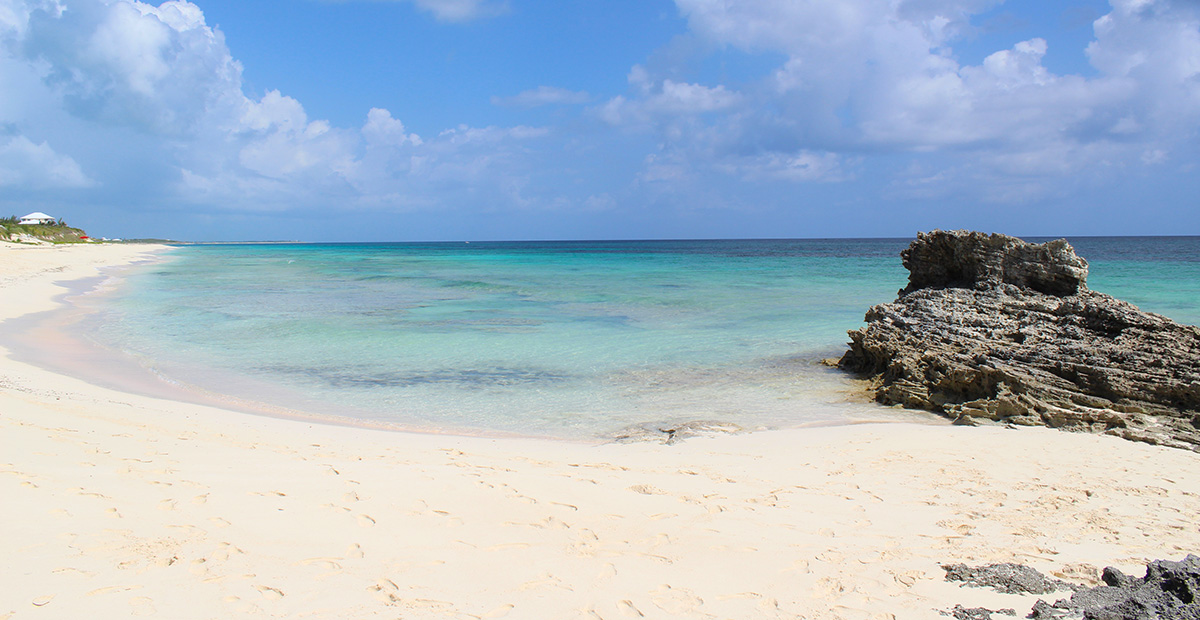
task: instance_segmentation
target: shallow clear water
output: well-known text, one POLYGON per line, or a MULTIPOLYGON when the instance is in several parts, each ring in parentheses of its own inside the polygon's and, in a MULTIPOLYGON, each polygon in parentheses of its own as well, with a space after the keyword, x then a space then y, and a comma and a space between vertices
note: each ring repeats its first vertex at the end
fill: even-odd
MULTIPOLYGON (((169 378, 212 391, 311 412, 401 427, 464 432, 502 432, 561 437, 602 436, 632 424, 695 420, 731 421, 746 427, 784 427, 906 415, 851 399, 848 379, 817 362, 843 351, 846 330, 858 327, 868 306, 892 300, 907 278, 897 255, 909 240, 804 240, 796 241, 716 241, 190 246, 176 249, 167 261, 134 272, 85 329, 99 343, 126 351, 169 378)), ((1159 241, 1072 239, 1081 255, 1092 259, 1092 287, 1186 322, 1200 319, 1200 241, 1188 238, 1172 250, 1159 241)))

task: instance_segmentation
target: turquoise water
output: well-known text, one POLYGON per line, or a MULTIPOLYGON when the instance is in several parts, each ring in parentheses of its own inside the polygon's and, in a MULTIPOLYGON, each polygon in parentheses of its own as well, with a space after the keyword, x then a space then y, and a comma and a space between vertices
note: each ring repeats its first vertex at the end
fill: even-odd
MULTIPOLYGON (((630 425, 702 420, 733 422, 748 428, 772 428, 911 416, 864 402, 844 375, 820 365, 819 359, 840 355, 849 329, 857 328, 868 306, 892 300, 907 278, 897 255, 909 240, 806 240, 798 241, 716 241, 190 246, 175 249, 166 261, 133 272, 86 328, 100 344, 124 351, 172 381, 244 399, 366 423, 436 431, 521 434, 573 438, 603 436, 630 425)), ((1200 319, 1200 245, 1195 238, 1180 242, 1190 258, 1167 252, 1128 251, 1131 241, 1073 240, 1082 255, 1094 251, 1092 286, 1188 323, 1200 319)))

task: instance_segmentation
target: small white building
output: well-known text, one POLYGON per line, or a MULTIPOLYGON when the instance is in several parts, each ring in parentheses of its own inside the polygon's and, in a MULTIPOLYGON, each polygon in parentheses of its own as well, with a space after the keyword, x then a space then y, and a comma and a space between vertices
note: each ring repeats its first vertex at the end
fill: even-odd
POLYGON ((57 218, 41 212, 34 212, 21 217, 18 223, 22 225, 51 225, 57 223, 57 218))

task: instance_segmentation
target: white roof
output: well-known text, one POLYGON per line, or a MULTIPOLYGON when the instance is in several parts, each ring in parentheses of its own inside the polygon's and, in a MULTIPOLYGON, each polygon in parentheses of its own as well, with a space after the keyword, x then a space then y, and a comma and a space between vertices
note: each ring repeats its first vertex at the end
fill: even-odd
POLYGON ((57 219, 52 216, 41 212, 35 212, 24 216, 20 219, 57 219))

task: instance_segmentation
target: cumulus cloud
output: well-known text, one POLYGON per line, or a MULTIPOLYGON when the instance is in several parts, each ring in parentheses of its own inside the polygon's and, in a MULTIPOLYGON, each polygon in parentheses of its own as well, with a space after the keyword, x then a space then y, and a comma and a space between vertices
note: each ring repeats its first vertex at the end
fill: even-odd
POLYGON ((221 33, 206 26, 200 9, 188 2, 170 1, 156 7, 139 2, 116 2, 105 4, 91 0, 59 0, 55 2, 14 2, 15 12, 25 16, 25 25, 17 35, 23 60, 44 67, 45 81, 61 98, 66 107, 77 116, 100 122, 125 125, 156 133, 184 133, 194 131, 212 109, 237 103, 240 96, 241 66, 231 58, 221 33))
MULTIPOLYGON (((159 191, 156 200, 232 208, 274 210, 329 204, 406 206, 437 203, 430 195, 444 186, 456 191, 513 184, 531 165, 518 156, 549 131, 536 127, 455 127, 428 141, 410 131, 385 108, 370 108, 361 127, 337 127, 322 119, 311 119, 300 101, 275 89, 255 98, 243 92, 241 64, 232 58, 221 32, 207 24, 200 7, 183 0, 171 0, 157 6, 131 0, 0 0, 0 93, 0 131, 0 153, 0 185, 67 188, 103 184, 104 174, 124 176, 140 168, 142 192, 159 191)), ((418 1, 419 5, 444 19, 469 19, 503 6, 488 1, 418 1)))
POLYGON ((1112 11, 1094 22, 1095 39, 1085 50, 1097 76, 1057 75, 1043 64, 1051 42, 1034 37, 988 55, 978 64, 962 64, 954 54, 954 44, 973 33, 972 17, 997 5, 999 0, 849 0, 842 2, 675 0, 693 36, 708 42, 710 50, 733 48, 747 54, 778 54, 783 60, 762 80, 733 89, 721 83, 695 84, 681 81, 670 72, 635 66, 630 74, 630 91, 599 104, 593 112, 608 124, 657 130, 670 160, 698 168, 715 166, 739 176, 787 177, 799 180, 850 178, 840 173, 828 174, 812 153, 931 153, 955 151, 964 163, 937 179, 979 174, 987 167, 1012 175, 1063 176, 1093 165, 1156 165, 1170 160, 1165 154, 1184 146, 1200 125, 1200 9, 1194 3, 1166 0, 1113 0, 1112 11), (791 167, 783 162, 809 162, 791 167))
POLYGON ((540 86, 535 89, 527 90, 510 97, 504 97, 492 96, 491 101, 492 105, 532 108, 546 105, 567 104, 582 104, 590 102, 593 98, 587 92, 579 91, 573 91, 557 87, 540 86))
MULTIPOLYGON (((485 204, 490 208, 616 209, 615 205, 650 203, 677 191, 683 202, 745 204, 758 188, 807 184, 823 192, 843 181, 874 181, 871 172, 889 175, 881 191, 896 197, 986 194, 988 199, 1020 201, 1063 191, 1062 178, 1097 184, 1133 170, 1178 168, 1195 159, 1200 131, 1200 6, 1181 0, 1112 0, 1112 10, 1095 21, 1090 46, 1067 51, 1092 64, 1087 76, 1052 71, 1046 59, 1060 52, 1053 36, 1025 36, 966 61, 955 50, 978 27, 972 22, 1000 0, 843 0, 839 2, 780 0, 676 0, 689 42, 630 67, 625 89, 600 97, 547 85, 490 100, 496 105, 528 108, 590 104, 577 118, 568 107, 553 110, 558 125, 470 126, 412 132, 403 109, 365 106, 357 121, 343 127, 309 115, 303 102, 277 89, 250 95, 243 88, 242 67, 198 6, 182 0, 155 5, 133 0, 0 0, 0 186, 7 188, 137 188, 143 204, 189 204, 239 210, 278 210, 340 206, 345 208, 434 209, 453 204, 485 204), (713 71, 726 57, 749 59, 757 73, 713 71)), ((493 16, 507 5, 486 0, 405 0, 447 22, 493 16)))
POLYGON ((36 188, 73 188, 93 186, 93 181, 84 174, 79 166, 72 158, 57 153, 46 143, 35 144, 22 135, 7 139, 0 137, 0 186, 18 186, 36 188))
POLYGON ((407 143, 419 147, 423 142, 417 134, 406 133, 405 127, 401 121, 392 117, 389 110, 377 108, 373 108, 369 111, 367 121, 361 131, 369 146, 383 146, 394 147, 401 146, 407 143))
POLYGON ((630 98, 619 95, 602 104, 596 111, 601 119, 612 125, 643 124, 659 121, 670 123, 680 119, 706 113, 729 110, 747 101, 740 93, 734 92, 721 85, 710 87, 696 83, 679 82, 668 78, 654 80, 641 65, 633 67, 627 79, 636 90, 636 95, 630 98))

